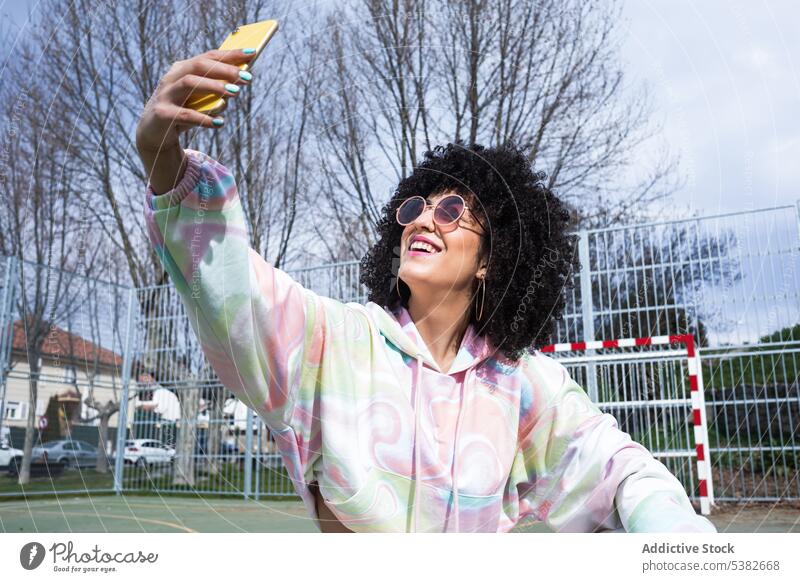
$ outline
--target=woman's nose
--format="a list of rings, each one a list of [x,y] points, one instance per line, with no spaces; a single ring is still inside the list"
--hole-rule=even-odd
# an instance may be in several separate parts
[[[434,212],[434,207],[428,204],[423,210],[421,214],[415,219],[414,224],[417,226],[425,226],[429,227],[429,230],[433,230],[434,226],[433,216]]]

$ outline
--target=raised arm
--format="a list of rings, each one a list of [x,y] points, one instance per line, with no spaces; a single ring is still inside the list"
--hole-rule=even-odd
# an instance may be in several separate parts
[[[144,210],[150,241],[181,298],[194,331],[207,358],[222,383],[266,422],[273,434],[292,478],[301,486],[321,452],[321,433],[324,414],[324,395],[326,384],[342,389],[355,387],[351,350],[358,350],[368,366],[371,328],[363,311],[312,292],[263,259],[249,244],[245,220],[235,180],[226,167],[201,152],[182,150],[161,161],[158,151],[150,161],[148,150],[141,157],[159,169],[162,188],[171,181],[176,184],[159,194],[152,184],[147,190]],[[149,120],[139,126],[165,128],[170,124]],[[162,109],[160,100],[150,104],[152,116]],[[161,143],[146,132],[140,143]],[[203,125],[202,119],[188,124]],[[161,139],[169,143],[171,133]]]
[[[707,518],[696,514],[683,487],[676,477],[644,447],[618,428],[616,420],[612,415],[602,412],[572,378],[562,363],[537,353],[534,357],[542,359],[541,373],[532,377],[538,386],[527,410],[523,411],[518,452],[512,468],[512,484],[516,489],[520,517],[533,514],[555,531],[574,532],[608,531],[647,532],[716,532],[716,528]]]

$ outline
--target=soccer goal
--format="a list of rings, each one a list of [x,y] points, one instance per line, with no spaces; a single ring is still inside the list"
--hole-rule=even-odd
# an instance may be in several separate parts
[[[600,409],[615,416],[621,429],[630,434],[633,440],[643,445],[681,481],[690,498],[699,501],[702,515],[708,515],[714,501],[711,465],[708,453],[708,433],[700,358],[692,335],[685,334],[553,344],[541,348],[541,352],[551,352],[567,368],[572,376],[587,392]]]

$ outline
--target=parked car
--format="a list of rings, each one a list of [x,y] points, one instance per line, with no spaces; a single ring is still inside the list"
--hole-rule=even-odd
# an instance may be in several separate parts
[[[42,457],[32,459],[29,468],[29,477],[44,477],[52,479],[63,474],[65,466],[65,462],[51,462]],[[9,476],[14,477],[18,476],[21,470],[23,462],[23,455],[16,455],[10,461],[7,470]]]
[[[0,443],[0,471],[7,470],[13,459],[16,457],[22,458],[23,454],[22,450],[11,447],[9,443],[5,440]]]
[[[47,476],[51,478],[62,474],[66,463],[54,460],[50,460],[42,453],[33,448],[29,473],[31,477]],[[10,476],[18,476],[22,464],[24,451],[11,447],[7,441],[0,442],[0,443],[0,471],[6,470]]]
[[[64,468],[72,468],[93,467],[97,464],[98,454],[98,448],[84,441],[68,439],[44,442],[39,446],[33,447],[32,451],[32,455],[34,459],[41,456],[47,463],[60,463],[64,465]]]
[[[125,464],[134,464],[140,466],[171,463],[175,455],[175,449],[171,446],[165,444],[159,440],[149,439],[133,439],[125,441],[124,460]]]

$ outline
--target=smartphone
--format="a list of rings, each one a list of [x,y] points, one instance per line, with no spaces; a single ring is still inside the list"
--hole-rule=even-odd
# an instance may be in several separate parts
[[[278,20],[265,20],[258,22],[241,26],[231,33],[220,46],[219,50],[232,50],[248,48],[255,48],[256,52],[249,62],[238,66],[243,70],[249,70],[278,28]],[[225,102],[223,97],[213,93],[198,93],[190,98],[184,106],[208,115],[215,115],[223,109]]]

